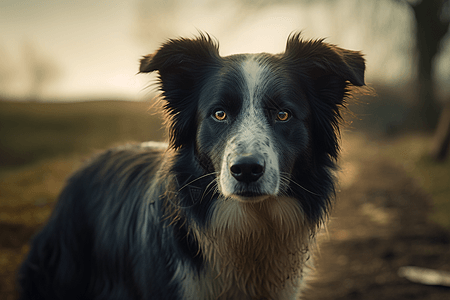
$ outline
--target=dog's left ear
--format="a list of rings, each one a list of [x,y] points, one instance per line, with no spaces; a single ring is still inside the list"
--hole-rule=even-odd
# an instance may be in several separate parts
[[[330,76],[337,76],[342,80],[347,81],[356,86],[361,86],[365,85],[364,79],[365,65],[365,61],[361,53],[357,51],[343,49],[331,44],[326,43],[320,40],[305,41],[301,39],[300,34],[295,34],[289,37],[286,47],[285,55],[291,62],[295,66],[300,64],[302,69],[306,71],[313,80],[317,80],[323,77]]]
[[[339,122],[341,118],[340,109],[344,100],[349,93],[349,86],[361,86],[365,85],[364,79],[365,65],[365,60],[360,52],[343,49],[331,44],[325,43],[321,40],[305,41],[301,39],[300,34],[293,34],[288,40],[283,58],[285,59],[287,67],[300,84],[303,84],[303,89],[307,94],[311,108],[313,133],[314,137],[313,141],[315,149],[315,153],[323,153],[337,159],[339,147],[338,142]]]
[[[197,99],[199,98],[200,88],[199,88],[220,57],[218,51],[218,46],[208,35],[200,34],[199,38],[191,39],[187,39],[183,38],[170,40],[161,46],[155,53],[143,57],[140,62],[140,73],[146,73],[158,71],[160,88],[162,92],[164,102],[164,108],[168,117],[170,144],[175,149],[187,144],[193,140],[192,135],[195,130],[196,122],[195,118],[197,110]]]

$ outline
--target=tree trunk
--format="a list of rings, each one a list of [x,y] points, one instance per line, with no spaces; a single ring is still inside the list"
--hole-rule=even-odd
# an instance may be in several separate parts
[[[434,137],[432,144],[431,153],[430,153],[433,158],[438,161],[443,161],[447,158],[449,150],[450,144],[450,101],[444,109],[441,114],[437,128]]]
[[[428,131],[435,128],[439,116],[440,106],[435,94],[434,80],[433,75],[434,67],[434,58],[439,51],[441,41],[448,31],[450,22],[442,19],[441,17],[443,13],[444,2],[449,0],[423,0],[415,4],[410,4],[413,9],[416,22],[416,43],[418,64],[417,73],[418,102],[414,111],[413,116],[417,127]]]

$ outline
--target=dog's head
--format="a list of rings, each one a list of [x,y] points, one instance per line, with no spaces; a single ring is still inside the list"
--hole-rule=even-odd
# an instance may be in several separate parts
[[[289,195],[299,193],[315,194],[322,198],[332,190],[329,169],[333,167],[338,153],[338,125],[340,118],[339,111],[350,85],[364,86],[364,59],[359,52],[345,50],[319,40],[303,41],[298,33],[289,37],[285,52],[280,54],[246,54],[221,57],[218,51],[218,46],[209,36],[201,35],[195,39],[179,39],[167,41],[155,54],[145,56],[141,61],[140,72],[159,72],[160,86],[170,129],[170,144],[175,150],[192,149],[205,173],[215,173],[219,192],[224,196],[246,202],[259,202],[271,196]],[[304,209],[314,214],[313,207],[320,204],[308,203]]]

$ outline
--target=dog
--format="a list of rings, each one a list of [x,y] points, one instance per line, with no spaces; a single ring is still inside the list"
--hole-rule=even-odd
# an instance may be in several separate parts
[[[18,274],[22,299],[298,299],[311,261],[309,257],[314,249],[316,233],[326,220],[333,202],[335,191],[334,173],[339,152],[339,127],[342,119],[340,113],[352,89],[364,85],[365,60],[360,52],[343,49],[320,40],[304,40],[299,33],[289,35],[284,53],[274,55],[265,53],[220,56],[217,42],[205,32],[191,39],[183,38],[168,40],[153,54],[145,56],[140,61],[140,73],[157,72],[162,104],[168,130],[168,144],[152,142],[115,148],[99,154],[70,177],[47,224],[34,238],[30,251]]]

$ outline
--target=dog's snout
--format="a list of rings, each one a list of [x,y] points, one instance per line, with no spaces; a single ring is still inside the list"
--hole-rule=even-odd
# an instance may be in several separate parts
[[[264,158],[258,155],[247,155],[245,156],[240,156],[235,158],[230,164],[230,171],[233,177],[237,180],[242,182],[249,183],[257,181],[264,173],[265,169],[265,165]]]

